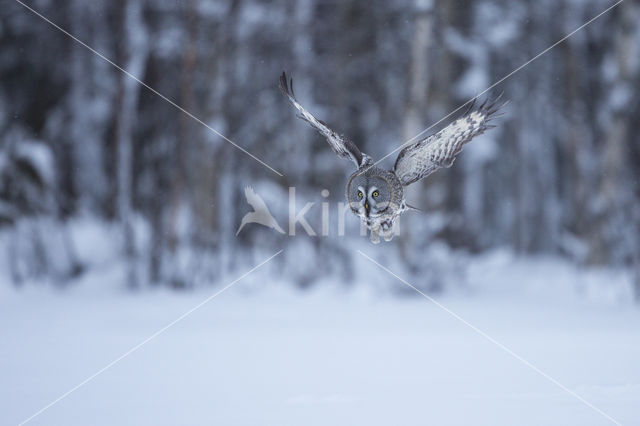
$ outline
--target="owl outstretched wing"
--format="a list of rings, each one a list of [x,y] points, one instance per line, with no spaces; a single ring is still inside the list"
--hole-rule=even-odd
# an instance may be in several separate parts
[[[352,160],[358,168],[362,163],[363,159],[363,155],[355,143],[334,131],[330,128],[322,121],[317,119],[310,113],[296,100],[293,88],[292,78],[288,80],[284,71],[280,77],[279,88],[292,104],[299,112],[298,117],[302,119],[308,123],[326,138],[332,149],[338,156]]]
[[[394,171],[396,175],[405,186],[415,182],[442,168],[451,166],[464,145],[473,138],[496,126],[487,124],[493,119],[497,117],[496,112],[506,104],[497,105],[500,96],[488,105],[486,100],[476,110],[473,103],[467,113],[437,133],[414,143],[404,148],[399,154],[395,162]]]

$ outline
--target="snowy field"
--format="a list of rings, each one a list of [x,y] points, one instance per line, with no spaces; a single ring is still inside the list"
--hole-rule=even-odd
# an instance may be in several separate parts
[[[32,420],[29,424],[56,425],[394,425],[602,425],[615,424],[427,299],[382,296],[359,285],[347,291],[331,285],[304,293],[273,284],[256,290],[257,280],[238,283]],[[437,296],[438,301],[625,426],[640,425],[640,312],[637,307],[604,296],[590,297],[588,291],[575,297],[575,279],[606,280],[607,275],[592,273],[582,276],[570,268],[541,262],[505,264],[490,258],[470,268],[482,279],[468,289]],[[0,424],[18,424],[221,288],[179,293],[163,291],[129,294],[114,287],[96,288],[86,285],[62,292],[30,289],[17,293],[4,287],[0,295]],[[556,288],[557,299],[544,296],[550,285],[569,289]],[[509,273],[510,279],[499,281],[499,274]],[[390,285],[404,285],[390,278]]]

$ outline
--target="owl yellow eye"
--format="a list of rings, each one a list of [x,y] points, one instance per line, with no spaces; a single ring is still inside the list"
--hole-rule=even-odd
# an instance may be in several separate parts
[[[375,199],[376,198],[379,196],[379,192],[377,190],[373,192],[372,195]]]
[[[363,198],[363,193],[360,191],[358,191],[357,194],[358,198],[361,198],[359,199]]]

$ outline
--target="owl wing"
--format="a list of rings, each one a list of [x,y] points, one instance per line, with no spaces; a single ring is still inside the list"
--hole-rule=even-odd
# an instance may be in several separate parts
[[[437,133],[414,143],[404,148],[399,154],[395,162],[394,171],[396,175],[405,186],[415,182],[427,176],[441,168],[451,166],[464,145],[473,138],[496,126],[488,124],[490,120],[497,117],[496,112],[507,103],[496,106],[499,97],[488,106],[486,101],[477,109],[472,111],[474,104],[472,104],[467,113]]]
[[[294,93],[292,79],[288,80],[284,71],[280,77],[279,88],[292,104],[299,112],[298,117],[302,119],[308,123],[321,134],[326,138],[333,151],[341,157],[350,159],[359,167],[362,163],[364,157],[358,147],[353,142],[329,128],[323,121],[317,119],[302,106],[296,99]]]

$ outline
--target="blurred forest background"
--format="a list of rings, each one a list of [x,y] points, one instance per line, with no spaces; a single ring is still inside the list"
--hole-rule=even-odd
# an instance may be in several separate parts
[[[465,258],[504,248],[519,255],[560,257],[579,264],[635,271],[636,297],[640,299],[640,1],[627,0],[496,87],[511,102],[497,128],[468,145],[451,169],[441,171],[411,188],[408,199],[427,214],[407,214],[402,220],[400,237],[374,248],[360,233],[357,218],[346,216],[348,236],[309,237],[301,230],[292,238],[252,224],[235,236],[241,217],[250,210],[244,198],[244,186],[252,185],[286,229],[289,186],[295,186],[298,210],[307,202],[322,203],[321,190],[330,189],[330,203],[342,202],[344,183],[352,165],[336,158],[323,139],[299,119],[277,89],[277,78],[284,68],[294,77],[297,97],[311,112],[354,140],[371,156],[379,159],[614,3],[610,0],[395,0],[346,1],[334,0],[157,0],[71,1],[24,0],[30,6],[285,175],[278,176],[19,4],[6,0],[0,10],[0,241],[2,274],[17,285],[46,280],[61,286],[113,264],[122,268],[127,285],[185,287],[219,282],[220,277],[246,270],[280,248],[287,248],[272,271],[302,287],[327,277],[347,283],[358,280],[371,264],[360,264],[353,248],[364,248],[384,257],[428,291],[444,287],[446,277],[464,270]],[[318,233],[318,211],[307,216]],[[436,132],[460,112],[428,132]]]

